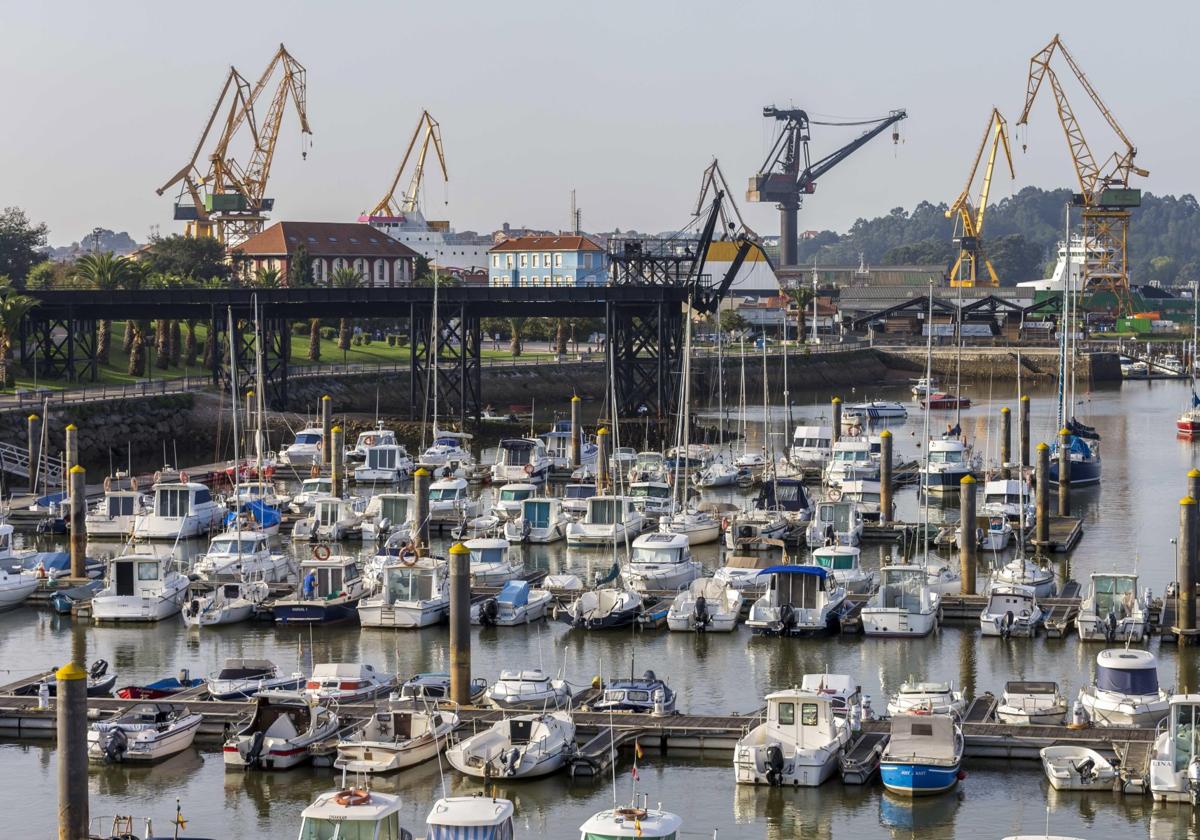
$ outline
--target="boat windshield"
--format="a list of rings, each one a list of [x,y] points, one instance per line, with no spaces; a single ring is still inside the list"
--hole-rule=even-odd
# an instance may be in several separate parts
[[[300,433],[296,435],[294,443],[297,445],[315,445],[321,442],[321,435],[316,433]]]
[[[1094,578],[1095,606],[1096,615],[1106,616],[1111,612],[1119,617],[1123,617],[1132,613],[1136,603],[1136,580],[1128,577],[1117,577],[1103,576]]]
[[[1174,772],[1179,773],[1187,769],[1192,759],[1200,750],[1200,707],[1190,703],[1180,703],[1173,706],[1172,715],[1171,734],[1174,740],[1175,753],[1174,758]]]
[[[833,570],[852,570],[854,567],[854,555],[838,553],[834,554],[817,552],[814,557],[818,565],[826,569]]]
[[[881,494],[877,492],[855,491],[848,491],[843,494],[847,497],[857,501],[876,504],[881,501]]]
[[[832,524],[836,531],[844,531],[850,528],[851,509],[849,504],[839,503],[819,506],[819,522],[827,524]]]
[[[638,498],[668,498],[670,494],[670,488],[664,485],[635,485],[630,488],[629,494],[633,497]]]
[[[459,496],[459,488],[432,488],[429,493],[429,497],[430,501],[455,501]]]
[[[521,501],[531,497],[534,491],[532,488],[502,488],[500,492],[500,501]]]
[[[833,456],[833,460],[841,462],[864,462],[868,460],[869,454],[868,450],[864,449],[853,450],[839,449],[834,451]]]
[[[107,500],[108,516],[127,516],[133,514],[135,498],[131,495],[120,495],[118,496],[109,496]]]
[[[679,563],[682,558],[682,548],[656,548],[636,547],[632,550],[631,563]]]
[[[957,449],[948,451],[933,451],[929,452],[929,457],[930,463],[963,463],[963,452]]]
[[[306,479],[302,484],[302,492],[307,494],[320,493],[332,493],[332,481],[329,479],[316,478],[318,479]]]
[[[395,469],[397,462],[397,451],[394,447],[388,446],[374,447],[367,450],[367,467],[375,469]]]
[[[479,548],[471,549],[470,554],[471,563],[482,563],[495,564],[502,563],[505,559],[506,547],[496,547],[494,548]]]
[[[256,552],[256,541],[249,539],[244,539],[240,540],[227,538],[219,538],[214,540],[210,545],[208,553],[219,555],[249,554]]]
[[[179,517],[186,516],[190,509],[189,499],[190,491],[186,487],[177,489],[161,489],[157,491],[155,508],[157,516],[164,517]]]
[[[564,498],[569,499],[586,499],[595,493],[595,485],[581,485],[567,485],[565,489]]]
[[[798,448],[824,449],[828,449],[830,445],[830,441],[826,438],[810,437],[798,437],[793,440],[793,445]]]
[[[617,501],[613,499],[594,499],[589,503],[588,518],[588,523],[601,525],[614,524],[617,518]]]
[[[1105,691],[1130,695],[1152,695],[1158,692],[1158,680],[1156,668],[1132,669],[1121,669],[1099,666],[1096,679],[1096,689]]]
[[[403,835],[399,826],[399,813],[391,813],[378,820],[352,820],[341,817],[325,819],[309,817],[303,819],[299,840],[399,840]]]
[[[433,575],[429,570],[409,568],[389,568],[386,585],[386,595],[388,603],[430,600],[433,596]]]
[[[393,523],[399,524],[408,521],[408,509],[409,499],[405,497],[388,496],[380,498],[380,515]]]
[[[550,522],[550,503],[545,501],[538,501],[524,505],[523,510],[523,517],[529,522],[531,527],[540,528],[545,528],[549,526]]]

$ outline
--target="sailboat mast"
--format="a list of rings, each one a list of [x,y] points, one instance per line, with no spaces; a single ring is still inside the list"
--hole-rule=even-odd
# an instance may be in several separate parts
[[[764,325],[762,336],[763,351],[762,356],[763,404],[762,402],[763,414],[762,446],[764,458],[768,456],[768,442],[770,426],[768,412],[768,387],[767,364],[767,337]]]
[[[919,518],[920,536],[924,546],[923,565],[927,567],[928,563],[928,537],[929,515],[928,507],[929,493],[929,477],[930,419],[931,413],[928,404],[924,413],[923,432],[925,451],[925,467],[922,472],[924,497],[922,501],[921,514]],[[930,281],[928,296],[928,325],[926,369],[926,382],[931,380],[933,333],[933,285]]]
[[[724,431],[725,413],[723,395],[724,388],[723,377],[723,338],[718,316],[717,333],[717,355],[718,369],[717,374],[718,408],[719,421],[718,426],[718,451],[723,450],[724,444]]]
[[[783,394],[785,406],[785,436],[793,432],[788,375],[788,330],[789,320],[785,303],[782,322],[783,326],[783,340],[781,345],[783,356],[782,370],[783,374]],[[785,457],[788,449],[784,447]]]
[[[1066,328],[1069,306],[1069,291],[1071,287],[1071,253],[1069,207],[1066,212],[1066,221],[1064,245],[1064,269],[1062,295],[1060,309],[1060,349],[1057,424],[1055,431],[1062,428],[1065,422],[1064,414],[1066,394],[1065,394],[1067,374],[1066,369]]]
[[[241,520],[239,507],[240,501],[240,459],[238,435],[238,407],[237,364],[233,362],[230,366],[231,409],[232,417],[232,433],[234,452],[234,468],[233,473],[235,508],[234,520],[238,535],[238,551],[240,556],[241,546]],[[227,310],[227,319],[228,327],[227,332],[231,360],[236,360],[234,324],[231,306]]]

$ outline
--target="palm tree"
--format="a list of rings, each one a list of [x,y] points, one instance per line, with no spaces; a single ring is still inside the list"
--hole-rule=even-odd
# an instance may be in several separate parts
[[[254,274],[252,285],[258,288],[278,288],[282,286],[282,275],[278,269],[270,268],[257,268]]]
[[[555,319],[555,353],[564,355],[567,351],[567,320],[562,318]]]
[[[509,324],[511,335],[510,352],[513,357],[520,357],[523,345],[522,338],[522,332],[527,319],[523,317],[509,319]]]
[[[156,357],[154,363],[155,367],[159,369],[167,369],[170,363],[169,352],[169,323],[167,319],[158,319],[155,326],[155,343]]]
[[[95,288],[104,291],[109,291],[128,286],[136,271],[131,260],[124,257],[117,257],[111,252],[88,254],[78,259],[73,267],[73,274]],[[96,347],[96,355],[98,363],[107,365],[109,361],[109,347],[111,339],[111,320],[99,320]]]
[[[194,319],[188,319],[184,322],[187,329],[187,333],[184,345],[184,366],[190,368],[195,366],[198,351],[196,329],[197,321]]]
[[[136,321],[127,321],[126,327],[128,339],[130,343],[128,369],[128,375],[140,378],[145,375],[145,349],[146,336],[149,330],[149,321],[138,320]]]
[[[308,359],[315,362],[320,360],[321,346],[321,338],[320,333],[321,319],[317,318],[311,318],[310,325]]]
[[[179,320],[175,319],[170,321],[170,329],[168,341],[170,362],[171,366],[178,367],[180,363],[182,351],[181,329]]]
[[[10,356],[14,337],[19,332],[21,323],[28,313],[38,303],[35,298],[21,294],[8,285],[0,285],[0,388],[9,388],[9,368],[11,363]]]
[[[355,288],[361,285],[362,276],[356,269],[348,267],[334,269],[330,278],[330,286],[338,288]],[[338,346],[344,353],[350,348],[350,332],[347,319],[341,318],[339,324],[339,331]]]

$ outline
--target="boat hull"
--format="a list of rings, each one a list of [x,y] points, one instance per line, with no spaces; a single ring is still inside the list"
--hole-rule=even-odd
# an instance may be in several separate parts
[[[128,747],[121,755],[120,762],[150,762],[164,759],[188,749],[192,744],[202,721],[202,715],[193,715],[175,725],[166,733],[153,733],[153,737],[142,739],[134,732],[128,733]],[[90,730],[88,737],[88,756],[91,761],[106,761],[103,737],[95,730]]]
[[[181,588],[171,593],[164,593],[156,598],[133,596],[97,596],[92,599],[92,619],[97,622],[126,622],[149,623],[164,620],[180,612],[187,591]]]
[[[957,784],[961,762],[946,766],[925,764],[914,762],[894,762],[885,760],[880,763],[880,777],[886,789],[901,796],[917,796],[932,795],[948,791]]]
[[[329,624],[358,619],[357,600],[336,602],[322,602],[318,601],[306,602],[277,603],[274,608],[274,621],[279,624]]]
[[[1072,460],[1070,467],[1070,487],[1080,487],[1096,485],[1100,483],[1102,473],[1100,460],[1092,460],[1080,461]],[[1056,487],[1059,483],[1058,476],[1058,460],[1051,458],[1049,470],[1049,484]]]
[[[436,739],[432,737],[422,738],[419,743],[398,744],[386,742],[363,742],[339,746],[337,757],[334,762],[334,768],[352,773],[384,773],[397,771],[408,768],[432,759],[446,743],[446,734],[441,734]]]
[[[386,627],[410,629],[417,629],[441,623],[448,614],[448,602],[433,602],[416,605],[390,605],[363,602],[358,609],[359,623],[364,627]]]
[[[926,613],[911,613],[907,611],[886,609],[878,610],[867,608],[862,610],[861,619],[864,635],[879,637],[921,637],[929,635],[937,625],[937,611]]]

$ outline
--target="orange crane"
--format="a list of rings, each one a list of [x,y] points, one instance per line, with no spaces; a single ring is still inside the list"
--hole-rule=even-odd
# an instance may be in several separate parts
[[[1013,168],[1006,121],[997,109],[993,108],[964,188],[945,214],[947,218],[955,218],[955,241],[961,249],[949,277],[951,287],[973,287],[977,285],[999,286],[999,280],[991,263],[987,258],[982,243],[982,235],[987,205],[998,149],[1002,146],[1011,177],[1016,177]],[[984,173],[977,207],[972,207],[970,193],[990,135],[992,139],[990,151]],[[987,275],[980,271],[981,265]]]
[[[426,160],[430,146],[434,147],[444,180],[449,181],[440,132],[440,124],[424,109],[389,189],[370,212],[365,214],[363,220],[371,222],[390,222],[417,211],[419,196]],[[395,196],[408,163],[424,128],[424,135],[415,163],[415,168],[407,189],[399,201]]]
[[[266,197],[266,188],[285,110],[290,99],[298,113],[302,135],[302,156],[307,157],[307,137],[312,135],[306,113],[306,72],[282,44],[253,87],[234,67],[230,68],[220,93],[188,162],[155,192],[160,196],[176,185],[181,185],[180,196],[175,205],[174,219],[187,222],[186,231],[189,236],[214,237],[231,247],[262,230],[267,213],[273,209],[274,199]],[[278,70],[280,78],[261,122],[256,118],[255,107]],[[247,161],[244,166],[236,159],[234,149],[243,138],[248,145]],[[211,151],[203,155],[214,128],[218,123],[222,126]],[[201,168],[202,156],[207,157],[207,168]]]

